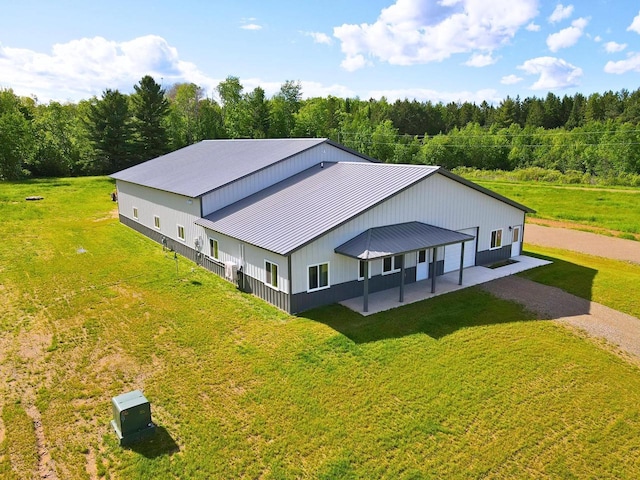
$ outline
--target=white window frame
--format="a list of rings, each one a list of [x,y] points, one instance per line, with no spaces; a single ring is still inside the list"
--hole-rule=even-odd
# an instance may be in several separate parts
[[[307,265],[307,292],[313,292],[330,288],[331,284],[330,279],[330,262],[322,262],[320,263]],[[318,287],[314,288],[311,288],[309,278],[310,269],[316,267],[317,267],[317,279]],[[320,285],[320,281],[321,277],[320,272],[320,267],[324,265],[328,266],[327,267],[327,285]]]
[[[490,238],[490,250],[494,250],[502,248],[503,230],[501,227],[500,229],[496,229],[491,231]],[[494,241],[495,238],[495,243]]]
[[[161,225],[160,218],[158,215],[154,215],[154,226],[157,230],[161,230]]]
[[[265,259],[264,263],[265,273],[265,285],[275,290],[279,290],[279,265],[276,263]],[[275,277],[274,276],[273,266],[275,266]],[[274,279],[275,278],[275,286],[273,283]],[[270,267],[266,266],[270,264]]]
[[[184,242],[186,241],[185,228],[183,225],[177,224],[177,236],[180,241]],[[181,234],[182,232],[182,236]]]
[[[404,255],[392,255],[394,256],[389,256],[382,258],[382,275],[387,275],[399,272],[401,271],[400,265],[396,265],[396,258],[399,257],[404,257]],[[387,259],[391,259],[391,270],[385,270],[385,260]]]
[[[209,257],[216,260],[219,260],[219,243],[217,239],[210,237],[209,238]],[[215,244],[215,249],[213,248],[214,246]],[[215,251],[215,256],[214,254]]]
[[[357,275],[358,281],[363,281],[365,276],[361,276],[360,265],[366,263],[362,260],[358,260],[357,267]],[[373,262],[369,261],[368,270],[368,278],[370,279],[372,275],[372,263]]]
[[[138,208],[134,206],[133,208],[132,206],[132,211],[133,219],[134,219],[138,220],[139,218],[138,212]]]

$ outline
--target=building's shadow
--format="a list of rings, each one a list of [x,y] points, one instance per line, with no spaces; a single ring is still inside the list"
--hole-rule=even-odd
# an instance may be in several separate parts
[[[439,339],[462,329],[488,325],[553,318],[541,309],[527,308],[515,298],[499,298],[500,283],[496,283],[497,293],[479,286],[472,287],[396,308],[365,317],[341,305],[336,304],[308,311],[300,316],[325,324],[356,343],[364,343],[393,338],[399,338],[420,333]],[[554,262],[519,275],[515,279],[517,292],[519,284],[527,287],[531,282],[521,281],[520,275],[535,281],[565,286],[581,297],[591,298],[593,279],[597,271],[550,257],[536,256]],[[539,292],[519,292],[524,295],[538,295],[537,301],[542,305],[553,300],[555,310],[561,312],[561,316],[581,315],[589,312],[589,301],[582,298],[576,298],[563,304],[567,295],[559,289],[553,296],[547,292],[555,290],[542,284]],[[508,281],[508,277],[494,281]],[[515,309],[512,302],[519,304]]]

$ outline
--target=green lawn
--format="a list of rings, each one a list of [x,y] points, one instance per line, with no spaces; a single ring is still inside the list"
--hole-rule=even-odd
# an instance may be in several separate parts
[[[515,183],[511,182],[497,181],[473,180],[479,184],[521,203],[537,211],[535,217],[571,222],[613,230],[625,233],[628,238],[637,235],[640,239],[640,189],[618,188],[590,188],[571,186],[561,186],[530,182]]]
[[[118,223],[109,195],[114,185],[104,177],[0,184],[0,213],[6,233],[0,252],[0,477],[20,479],[38,477],[37,435],[28,414],[37,409],[41,417],[44,439],[59,478],[401,478],[640,478],[640,369],[554,322],[536,320],[518,305],[498,300],[476,287],[365,318],[336,305],[293,317],[235,289],[232,285],[180,257],[177,263],[156,244]],[[150,400],[159,431],[153,441],[122,450],[109,426],[111,396],[140,387]],[[561,259],[539,280],[566,286],[582,275],[593,280],[577,292],[615,303],[624,295],[637,298],[637,284],[621,294],[607,279],[619,265],[571,257],[565,252],[537,252]],[[41,202],[24,202],[27,195],[44,195]]]

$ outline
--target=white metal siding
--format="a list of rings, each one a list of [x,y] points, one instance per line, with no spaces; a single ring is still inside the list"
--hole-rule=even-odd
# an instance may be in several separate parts
[[[335,248],[369,228],[413,221],[417,221],[456,231],[469,228],[470,225],[479,225],[478,250],[488,250],[490,246],[490,232],[498,228],[508,230],[509,225],[521,225],[524,221],[524,212],[505,203],[439,174],[435,174],[420,182],[352,220],[292,254],[292,289],[295,294],[306,290],[306,265],[331,261],[331,285],[357,279],[357,265],[355,260],[334,253]],[[379,273],[379,262],[372,262],[373,274]],[[438,251],[438,260],[444,259],[444,252],[441,247]],[[473,250],[469,241],[465,247],[465,256],[468,249]]]
[[[288,258],[248,244],[244,244],[236,239],[204,228],[205,232],[205,248],[204,253],[210,258],[209,243],[209,237],[218,240],[218,252],[219,258],[217,261],[223,266],[226,262],[231,262],[235,264],[239,267],[243,266],[243,272],[252,277],[264,283],[266,278],[265,264],[265,260],[269,261],[278,265],[278,290],[287,293],[289,292],[288,270]],[[240,258],[241,249],[241,245],[244,245],[244,259]]]
[[[253,194],[305,170],[321,162],[337,162],[341,161],[360,162],[368,162],[364,159],[328,144],[321,144],[294,156],[275,164],[207,194],[202,197],[203,207],[203,217],[239,200]]]
[[[200,200],[196,198],[191,198],[138,185],[118,180],[117,184],[119,213],[124,216],[161,233],[168,238],[194,248],[194,239],[200,237],[206,242],[204,229],[193,222],[200,217]],[[178,240],[177,231],[178,224],[185,227],[185,241]],[[158,216],[160,220],[160,231],[154,227],[154,216]],[[133,207],[138,209],[138,219],[133,218]]]

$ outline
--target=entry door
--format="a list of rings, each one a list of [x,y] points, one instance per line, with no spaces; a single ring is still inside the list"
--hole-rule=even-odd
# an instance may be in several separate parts
[[[416,281],[424,280],[428,278],[428,259],[427,250],[419,250],[417,253],[416,279]]]
[[[511,253],[511,257],[521,255],[522,235],[522,229],[520,225],[514,226],[512,231],[513,233]]]

